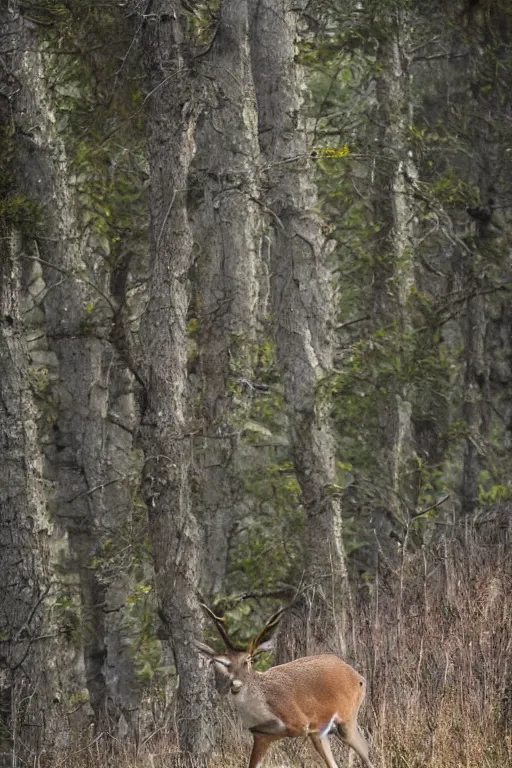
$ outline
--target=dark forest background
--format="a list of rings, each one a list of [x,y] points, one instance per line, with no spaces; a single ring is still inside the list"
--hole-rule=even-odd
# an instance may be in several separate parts
[[[210,672],[192,642],[210,632],[199,604],[203,599],[224,615],[236,640],[247,641],[279,605],[290,606],[281,621],[274,662],[324,650],[340,653],[369,680],[363,723],[381,768],[506,768],[512,761],[512,4],[507,0],[0,0],[0,581],[0,766],[242,765],[247,747],[234,717],[214,693]],[[313,756],[296,743],[279,758],[298,765]]]

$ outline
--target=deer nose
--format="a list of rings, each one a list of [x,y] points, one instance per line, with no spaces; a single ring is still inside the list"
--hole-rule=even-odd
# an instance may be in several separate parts
[[[241,689],[243,684],[242,681],[238,680],[234,680],[231,684],[231,693],[234,695],[238,694]]]

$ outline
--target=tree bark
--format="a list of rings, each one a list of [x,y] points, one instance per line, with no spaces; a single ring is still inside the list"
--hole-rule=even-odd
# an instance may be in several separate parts
[[[189,199],[195,201],[197,207],[192,214],[194,237],[199,249],[195,267],[199,328],[199,395],[201,404],[198,416],[201,434],[195,441],[195,460],[198,467],[198,513],[203,521],[208,550],[203,579],[205,593],[217,593],[221,591],[226,572],[230,529],[236,520],[244,495],[241,467],[242,451],[241,440],[252,389],[251,379],[255,349],[260,270],[258,241],[261,231],[256,168],[258,149],[256,105],[250,58],[247,0],[224,0],[212,49],[202,62],[201,71],[206,88],[197,134],[197,149]]]
[[[398,12],[393,20],[384,24],[380,36],[378,59],[381,73],[376,84],[378,123],[382,129],[379,144],[379,153],[375,159],[374,210],[379,231],[375,239],[374,286],[372,317],[375,327],[382,328],[390,334],[392,354],[397,358],[409,354],[413,324],[411,299],[415,286],[415,252],[417,220],[414,198],[414,185],[418,175],[408,148],[408,134],[413,118],[410,94],[411,77],[406,56],[406,19]],[[392,403],[380,416],[383,440],[381,462],[387,469],[383,474],[385,499],[381,510],[387,521],[374,517],[372,522],[383,551],[393,560],[393,538],[389,537],[389,531],[396,531],[396,538],[401,540],[416,505],[418,468],[410,398],[410,383],[397,381],[390,395]],[[398,339],[404,339],[405,343],[393,344]],[[388,535],[382,537],[384,529]]]
[[[150,172],[150,212],[151,216],[149,301],[141,323],[144,386],[141,443],[144,451],[143,490],[148,509],[150,532],[161,616],[169,632],[179,679],[176,706],[176,719],[181,753],[179,760],[205,764],[210,746],[208,729],[211,707],[205,673],[201,673],[199,658],[193,643],[201,629],[201,613],[197,597],[201,573],[201,528],[192,508],[189,482],[192,438],[188,421],[187,384],[187,317],[189,302],[189,272],[193,259],[193,242],[187,208],[187,190],[190,164],[195,151],[194,134],[197,117],[197,103],[189,67],[184,18],[178,4],[157,0],[145,25],[145,59],[149,90],[146,119]]]
[[[90,712],[82,657],[73,642],[62,611],[63,585],[58,571],[69,552],[67,542],[48,502],[48,482],[38,426],[40,415],[33,399],[42,391],[41,380],[46,381],[46,371],[39,377],[30,362],[27,346],[27,313],[23,293],[26,271],[22,238],[16,217],[10,222],[8,216],[2,219],[0,238],[0,302],[1,306],[0,343],[1,377],[0,416],[2,440],[0,450],[1,499],[0,504],[0,575],[4,589],[1,602],[1,717],[11,744],[1,744],[0,749],[11,749],[11,761],[37,762],[40,758],[65,748],[71,743],[73,732],[78,739],[89,725]],[[2,76],[2,93],[10,98],[1,104],[0,121],[3,176],[2,181],[2,211],[9,210],[9,199],[23,200],[20,162],[28,137],[22,132],[27,120],[37,123],[27,87],[27,78],[32,74],[30,61],[38,56],[30,53],[38,48],[34,36],[14,5],[8,12],[0,11],[4,68]],[[66,586],[77,588],[76,579],[71,575]]]
[[[126,632],[129,609],[125,600],[134,588],[131,573],[109,566],[108,584],[101,569],[90,567],[95,557],[103,558],[105,542],[114,549],[130,519],[132,503],[129,478],[133,470],[131,454],[134,407],[130,381],[108,339],[113,307],[108,297],[108,256],[92,228],[83,223],[79,212],[70,159],[65,142],[55,127],[58,104],[53,103],[47,68],[55,64],[48,49],[41,53],[41,41],[33,24],[18,16],[21,37],[13,63],[19,86],[12,102],[16,152],[16,192],[40,207],[43,220],[30,236],[24,232],[20,242],[22,305],[31,381],[37,396],[38,439],[42,446],[41,471],[46,493],[46,502],[53,517],[52,541],[57,553],[52,580],[60,621],[72,639],[68,653],[72,658],[69,676],[75,686],[85,670],[85,679],[66,703],[69,710],[81,711],[88,728],[91,705],[97,727],[124,730],[138,706],[140,694]]]
[[[251,38],[253,69],[257,95],[260,146],[268,180],[268,193],[265,201],[270,213],[269,224],[272,228],[271,283],[272,307],[275,322],[278,360],[283,377],[290,424],[290,436],[295,469],[301,488],[306,517],[305,544],[307,562],[306,591],[299,613],[299,627],[282,633],[281,658],[307,653],[321,647],[344,653],[347,647],[349,593],[343,545],[340,501],[335,486],[335,446],[328,415],[328,404],[317,392],[319,382],[332,368],[332,286],[328,259],[329,249],[320,219],[314,211],[317,202],[314,175],[301,116],[303,80],[295,60],[296,24],[294,4],[285,0],[262,0],[253,3]]]
[[[19,300],[21,268],[13,234],[2,227],[0,269],[0,303],[1,307],[0,358],[3,373],[0,379],[0,423],[2,438],[0,453],[0,575],[4,589],[1,602],[0,683],[2,731],[10,734],[9,743],[1,742],[0,751],[12,749],[13,760],[35,762],[43,755],[65,747],[71,742],[71,724],[67,716],[71,696],[83,693],[83,668],[75,662],[73,648],[56,618],[58,597],[54,574],[58,556],[53,538],[54,526],[45,503],[42,457],[37,446],[36,411],[31,393]],[[14,245],[7,245],[10,235]]]

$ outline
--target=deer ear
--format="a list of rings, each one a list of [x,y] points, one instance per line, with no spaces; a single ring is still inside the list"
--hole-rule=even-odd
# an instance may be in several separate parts
[[[286,608],[281,608],[271,616],[259,634],[251,643],[249,647],[250,654],[252,655],[259,650],[268,650],[273,646],[266,647],[268,643],[272,643],[272,637],[276,629],[280,619],[285,609]]]
[[[253,660],[259,657],[263,653],[268,652],[273,650],[275,646],[274,639],[270,639],[262,643],[261,643],[250,652],[250,658]]]
[[[216,655],[216,651],[206,644],[202,642],[195,640],[194,644],[199,652],[206,656],[213,659]]]
[[[258,654],[263,652],[267,652],[273,650],[275,646],[274,638],[269,638],[269,639],[259,644],[255,649],[252,655]]]
[[[217,655],[213,657],[213,662],[217,664],[219,664],[227,669],[231,668],[232,664],[232,663],[229,658],[228,658],[224,656],[219,656]]]

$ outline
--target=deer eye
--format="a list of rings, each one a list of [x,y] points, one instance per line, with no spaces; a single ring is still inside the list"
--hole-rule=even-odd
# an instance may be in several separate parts
[[[231,668],[232,664],[230,660],[227,657],[221,656],[217,657],[216,656],[213,660],[217,663],[227,668]]]

